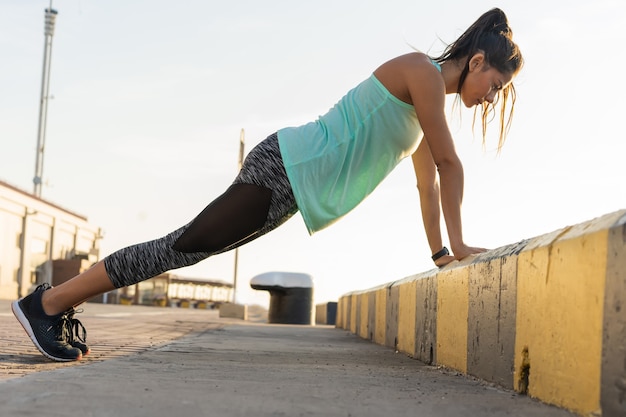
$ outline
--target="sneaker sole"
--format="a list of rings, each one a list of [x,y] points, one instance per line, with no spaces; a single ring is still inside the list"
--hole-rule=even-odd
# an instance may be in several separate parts
[[[31,326],[28,320],[24,314],[19,304],[19,299],[11,303],[11,308],[13,313],[16,318],[28,335],[35,346],[43,355],[52,360],[60,362],[68,362],[77,361],[82,358],[82,354],[74,359],[62,358],[56,357],[48,353],[41,347],[36,338],[33,331]]]

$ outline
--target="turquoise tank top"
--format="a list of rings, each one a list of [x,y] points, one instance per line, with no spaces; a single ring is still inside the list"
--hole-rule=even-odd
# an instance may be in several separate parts
[[[316,121],[297,127],[289,127],[278,131],[279,144],[286,171],[299,209],[310,234],[327,227],[342,217],[363,201],[400,162],[415,151],[423,134],[413,106],[398,99],[389,92],[373,74],[350,91],[333,107]]]

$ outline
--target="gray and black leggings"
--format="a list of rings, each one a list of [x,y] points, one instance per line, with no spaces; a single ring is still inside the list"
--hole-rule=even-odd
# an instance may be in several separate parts
[[[196,218],[186,225],[161,238],[127,247],[111,254],[104,259],[104,264],[109,277],[116,288],[132,285],[170,270],[194,264],[210,256],[233,249],[257,238],[281,225],[298,211],[291,187],[286,174],[279,148],[277,135],[273,134],[259,144],[247,155],[240,172],[232,184],[226,191],[207,206]]]

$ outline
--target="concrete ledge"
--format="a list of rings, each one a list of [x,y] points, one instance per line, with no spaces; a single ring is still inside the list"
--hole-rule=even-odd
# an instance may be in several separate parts
[[[327,302],[315,305],[315,324],[326,325],[336,325],[337,309],[337,302]]]
[[[584,416],[626,416],[626,209],[573,226],[494,250],[469,259],[367,290],[349,293],[339,298],[336,326],[379,344],[388,346],[429,364],[438,364],[517,391]]]

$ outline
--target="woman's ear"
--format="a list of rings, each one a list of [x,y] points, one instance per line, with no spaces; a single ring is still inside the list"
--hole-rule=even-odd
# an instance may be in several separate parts
[[[485,60],[485,56],[483,52],[481,51],[473,55],[469,62],[469,71],[471,72],[473,71],[482,69],[485,64],[486,64]]]

